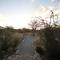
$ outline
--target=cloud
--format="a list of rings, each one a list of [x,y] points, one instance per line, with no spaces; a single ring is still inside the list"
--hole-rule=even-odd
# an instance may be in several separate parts
[[[0,17],[4,15],[0,13]]]
[[[38,16],[46,17],[48,15],[49,11],[46,7],[45,9],[45,6],[41,6],[43,5],[39,6],[39,8],[37,8],[34,12],[33,10],[33,15]]]
[[[56,4],[58,5],[52,4],[48,4],[47,6],[41,5],[37,8],[36,7],[33,11],[33,16],[40,16],[44,18],[47,17],[49,17],[51,13],[50,12],[52,9],[54,12],[54,14],[58,14],[60,18],[60,3]]]
[[[33,3],[35,0],[32,0]]]
[[[56,0],[51,0],[51,2],[54,2]]]
[[[59,3],[60,1],[60,0],[55,0],[55,2]]]

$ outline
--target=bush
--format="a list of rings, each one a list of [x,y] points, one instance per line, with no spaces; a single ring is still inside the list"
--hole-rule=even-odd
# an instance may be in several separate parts
[[[36,40],[35,42],[36,46],[35,44],[36,47],[36,50],[40,55],[42,58],[42,59],[47,60],[60,60],[60,27],[47,27],[45,28],[40,30],[40,35],[37,36],[40,36],[40,39]]]
[[[3,60],[4,57],[7,57],[11,55],[12,53],[13,55],[16,50],[17,45],[21,42],[23,35],[17,32],[13,29],[6,28],[4,29],[0,29],[0,60]]]
[[[47,27],[49,28],[45,28],[45,32],[43,33],[45,33],[46,43],[45,42],[46,46],[46,47],[48,55],[48,59],[51,60],[56,60],[60,59],[60,39],[59,41],[60,37],[60,28],[55,28],[57,27],[51,28],[53,27]]]

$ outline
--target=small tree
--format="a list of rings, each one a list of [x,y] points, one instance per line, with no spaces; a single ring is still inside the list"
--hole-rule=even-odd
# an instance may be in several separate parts
[[[29,25],[32,29],[33,33],[34,36],[35,34],[35,32],[39,26],[39,24],[37,20],[32,20]]]

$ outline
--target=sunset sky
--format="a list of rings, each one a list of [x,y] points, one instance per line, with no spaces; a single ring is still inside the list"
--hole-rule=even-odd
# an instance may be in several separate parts
[[[56,13],[54,14],[58,14],[60,18],[60,0],[0,0],[0,26],[12,26],[16,28],[22,28],[26,27],[27,28],[28,27],[28,23],[29,23],[32,17],[36,16],[40,16],[44,18],[49,17],[50,13],[50,10],[52,10]]]

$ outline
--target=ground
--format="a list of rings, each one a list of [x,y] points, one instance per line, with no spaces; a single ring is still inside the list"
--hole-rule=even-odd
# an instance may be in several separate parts
[[[14,55],[10,56],[9,56],[7,60],[41,60],[40,56],[39,55],[35,50],[32,45],[33,43],[33,41],[34,37],[30,35],[26,35],[21,43],[21,45],[20,43],[16,49],[16,53]]]

